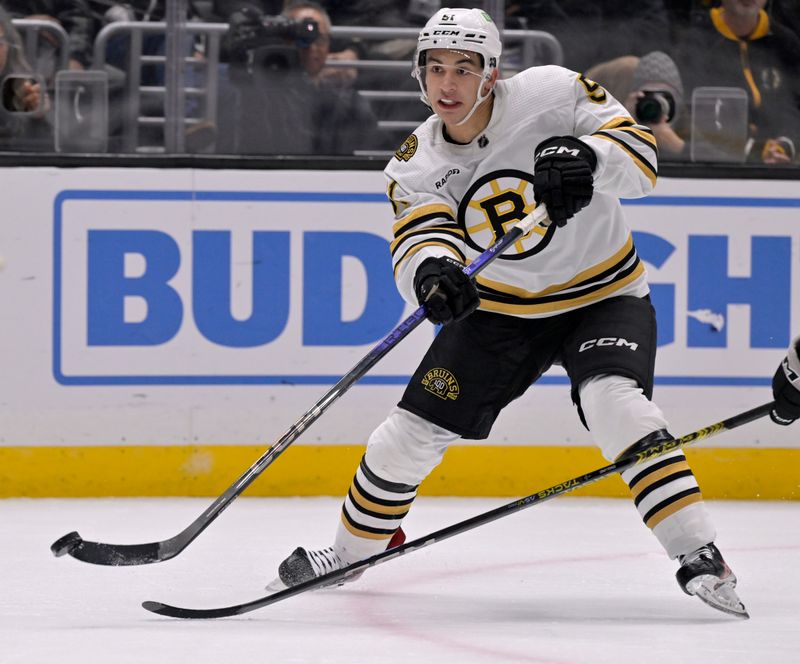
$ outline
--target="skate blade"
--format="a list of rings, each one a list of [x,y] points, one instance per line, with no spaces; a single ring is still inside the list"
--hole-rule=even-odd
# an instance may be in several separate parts
[[[265,586],[265,590],[271,594],[285,590],[290,587],[283,583],[279,576]],[[340,587],[348,581],[338,580],[318,587],[318,590],[330,588],[335,588]]]
[[[269,593],[273,593],[278,592],[284,590],[289,587],[281,581],[280,577],[276,577],[276,578],[266,585],[265,588]]]
[[[749,614],[735,591],[732,583],[722,582],[716,577],[708,575],[703,575],[695,579],[688,585],[687,590],[709,606],[717,610],[741,619],[750,619]]]

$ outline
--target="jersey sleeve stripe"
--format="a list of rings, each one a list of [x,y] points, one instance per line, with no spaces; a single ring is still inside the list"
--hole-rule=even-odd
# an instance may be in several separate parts
[[[610,141],[618,145],[629,154],[633,161],[649,180],[654,187],[657,179],[657,171],[653,165],[639,153],[618,137],[609,135],[604,132],[594,134],[597,138]]]
[[[396,222],[393,226],[392,231],[394,235],[401,233],[410,224],[415,225],[423,221],[439,217],[455,222],[455,215],[453,211],[449,206],[442,204],[432,204],[418,207],[412,212]]]
[[[464,231],[458,228],[448,228],[437,227],[421,229],[416,231],[410,231],[403,236],[398,238],[391,242],[390,249],[392,256],[402,246],[408,243],[412,238],[421,237],[422,240],[429,239],[435,240],[440,238],[445,239],[443,236],[450,236],[460,241],[464,241]]]
[[[418,243],[412,246],[397,260],[394,266],[394,274],[397,275],[398,269],[402,263],[410,258],[421,249],[427,246],[433,246],[442,247],[453,253],[456,258],[463,263],[466,263],[466,258],[460,248],[454,244],[443,240]]]

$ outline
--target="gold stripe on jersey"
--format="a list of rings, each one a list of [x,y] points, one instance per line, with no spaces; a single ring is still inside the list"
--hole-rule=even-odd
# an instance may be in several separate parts
[[[636,165],[646,176],[653,186],[655,186],[657,177],[657,172],[653,165],[635,150],[626,143],[618,138],[614,136],[603,133],[594,133],[593,136],[605,140],[607,140],[621,147],[631,156],[632,160]]]
[[[623,276],[608,283],[604,286],[583,294],[574,296],[567,294],[563,294],[563,299],[542,303],[515,303],[506,301],[500,302],[492,299],[492,296],[479,289],[482,310],[513,315],[542,315],[555,313],[582,306],[604,299],[619,290],[639,279],[644,273],[644,264],[637,258],[632,270]],[[480,277],[477,278],[480,286]]]
[[[411,205],[409,203],[395,198],[395,192],[398,182],[391,180],[387,189],[387,195],[392,206],[395,217]]]
[[[390,251],[393,253],[399,245],[411,238],[418,236],[428,236],[434,234],[442,234],[452,236],[456,238],[460,241],[464,241],[464,231],[455,222],[433,226],[427,226],[421,229],[410,229],[395,238],[390,245]]]
[[[497,282],[478,276],[477,280],[480,285],[520,299],[531,299],[538,298],[562,291],[586,285],[605,273],[620,269],[629,261],[629,255],[633,250],[633,236],[629,234],[627,240],[620,249],[607,259],[595,265],[580,272],[567,282],[550,286],[538,292],[532,292],[516,287]]]
[[[421,249],[428,246],[435,246],[444,248],[451,252],[457,259],[463,263],[466,263],[466,258],[461,250],[456,246],[445,241],[438,241],[432,240],[427,242],[422,242],[411,247],[399,258],[393,268],[395,276],[401,264],[410,258]]]
[[[396,221],[392,228],[393,235],[395,236],[407,229],[419,223],[420,218],[435,218],[440,217],[451,221],[455,221],[455,214],[451,208],[444,204],[432,204],[419,207],[401,219]]]
[[[618,117],[598,128],[595,133],[600,133],[606,131],[615,130],[629,133],[639,138],[653,148],[657,150],[657,142],[651,130],[646,126],[637,124],[631,117]]]

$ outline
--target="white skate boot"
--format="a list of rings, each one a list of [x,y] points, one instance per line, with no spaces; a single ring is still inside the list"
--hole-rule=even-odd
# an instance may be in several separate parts
[[[332,547],[316,551],[311,551],[299,547],[279,565],[278,576],[265,587],[268,591],[277,592],[342,568],[344,565],[339,557],[334,551]],[[344,581],[340,581],[335,585],[343,585]]]
[[[266,586],[266,591],[277,592],[340,569],[346,566],[332,547],[315,551],[299,547],[279,565],[278,576]],[[390,540],[387,549],[396,547],[404,543],[406,538],[402,528],[398,528]],[[330,585],[340,586],[357,580],[364,573],[361,572],[335,582]]]
[[[712,542],[688,554],[679,557],[680,567],[676,574],[676,578],[682,590],[690,595],[695,595],[711,607],[739,618],[748,619],[749,615],[735,591],[737,579],[722,557],[721,553]]]

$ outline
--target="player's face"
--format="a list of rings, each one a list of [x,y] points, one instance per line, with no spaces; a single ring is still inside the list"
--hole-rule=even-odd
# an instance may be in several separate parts
[[[420,68],[421,79],[425,87],[426,93],[433,110],[446,124],[455,124],[462,120],[471,109],[476,100],[482,81],[483,67],[480,62],[480,56],[473,52],[433,49],[426,52],[426,65]]]

